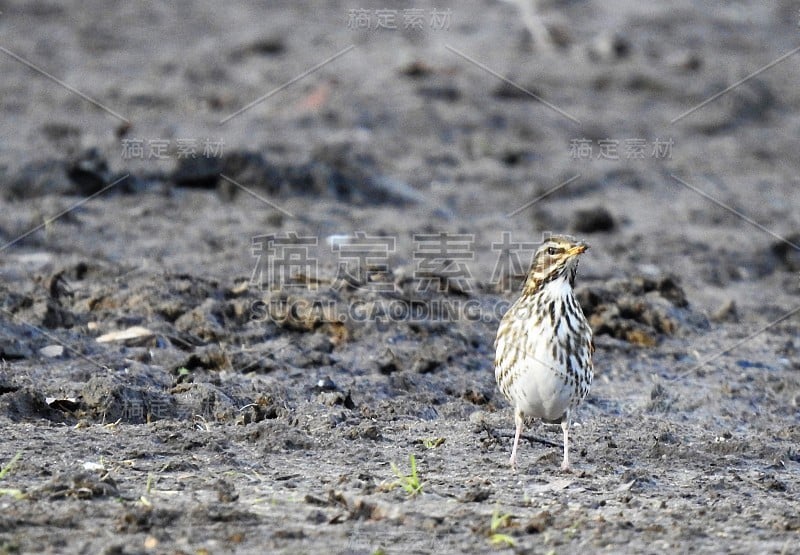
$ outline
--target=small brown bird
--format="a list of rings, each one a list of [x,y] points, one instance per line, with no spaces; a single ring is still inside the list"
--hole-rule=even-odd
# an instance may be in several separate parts
[[[569,470],[568,435],[571,413],[588,393],[593,377],[592,355],[594,351],[591,329],[573,292],[579,257],[589,246],[566,235],[548,237],[536,252],[520,297],[510,308],[501,320],[496,337],[495,376],[500,390],[513,406],[516,428],[510,463],[515,468],[517,449],[525,418],[539,418],[548,423],[560,423],[563,431],[564,447],[562,470]]]

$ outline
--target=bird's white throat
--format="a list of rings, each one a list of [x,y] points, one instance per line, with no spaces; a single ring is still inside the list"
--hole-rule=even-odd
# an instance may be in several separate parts
[[[550,300],[555,301],[563,299],[573,294],[573,289],[566,275],[563,275],[546,283],[539,291],[539,295],[546,301]]]

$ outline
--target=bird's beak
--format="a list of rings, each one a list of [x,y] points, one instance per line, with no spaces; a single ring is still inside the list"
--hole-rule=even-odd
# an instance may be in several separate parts
[[[576,244],[570,248],[566,253],[570,256],[576,256],[581,254],[586,251],[590,247],[586,244],[582,242]]]

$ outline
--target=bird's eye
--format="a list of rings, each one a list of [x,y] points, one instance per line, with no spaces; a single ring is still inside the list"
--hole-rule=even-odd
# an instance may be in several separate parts
[[[554,247],[549,247],[546,252],[547,252],[548,255],[553,256],[557,254],[557,249]]]

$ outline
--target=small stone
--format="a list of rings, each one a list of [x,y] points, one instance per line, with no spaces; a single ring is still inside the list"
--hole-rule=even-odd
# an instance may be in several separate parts
[[[716,322],[722,322],[726,321],[733,322],[739,322],[736,304],[734,300],[728,299],[713,312],[711,316],[711,319]]]
[[[39,352],[43,357],[48,358],[56,358],[62,356],[64,352],[64,347],[61,345],[50,345],[40,349]]]
[[[335,383],[330,377],[326,376],[326,377],[319,380],[316,385],[316,388],[321,391],[334,391],[338,389]]]
[[[578,210],[574,213],[573,228],[576,232],[583,233],[608,232],[613,230],[616,224],[613,216],[604,206],[598,206],[592,209]]]

